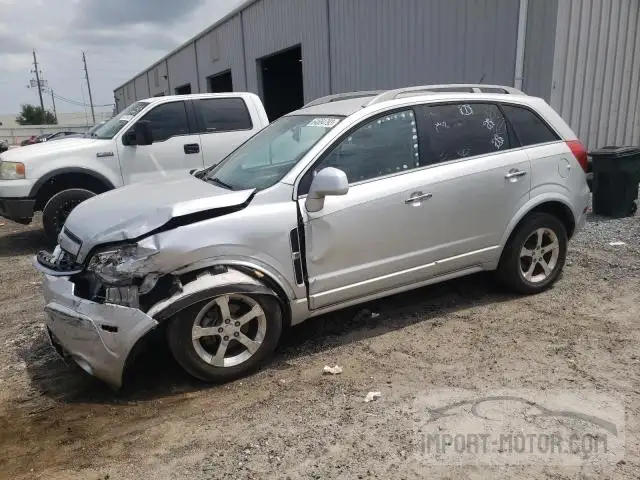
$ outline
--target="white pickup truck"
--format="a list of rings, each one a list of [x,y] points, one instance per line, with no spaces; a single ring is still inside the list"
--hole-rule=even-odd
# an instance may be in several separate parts
[[[163,178],[173,173],[200,169],[218,162],[246,140],[269,123],[266,113],[258,95],[243,93],[204,94],[154,97],[134,103],[86,137],[65,139],[8,150],[0,155],[0,216],[24,224],[30,223],[35,212],[42,211],[44,231],[50,239],[55,239],[72,209],[81,202],[97,194],[132,183]]]

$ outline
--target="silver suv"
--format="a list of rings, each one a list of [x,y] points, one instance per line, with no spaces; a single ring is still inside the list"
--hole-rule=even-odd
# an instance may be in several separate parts
[[[69,216],[54,252],[39,252],[33,264],[45,274],[44,289],[50,339],[59,352],[75,360],[84,370],[119,388],[131,354],[150,332],[163,325],[174,358],[189,374],[206,381],[226,381],[244,375],[265,360],[275,349],[284,328],[329,311],[480,271],[495,271],[509,288],[527,295],[543,291],[555,282],[564,266],[568,240],[583,225],[590,195],[585,179],[586,151],[566,123],[543,101],[507,87],[479,85],[423,86],[383,92],[358,92],[319,99],[267,126],[218,164],[191,174],[177,174],[159,182],[134,184],[82,202]]]

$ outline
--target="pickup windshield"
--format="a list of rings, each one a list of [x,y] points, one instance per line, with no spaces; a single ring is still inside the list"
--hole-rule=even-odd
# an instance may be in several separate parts
[[[112,118],[95,130],[91,135],[93,138],[106,139],[111,139],[134,117],[144,109],[150,102],[139,101],[129,106],[117,115]]]
[[[314,145],[341,121],[343,117],[331,116],[293,115],[283,117],[270,124],[234,151],[224,160],[205,174],[203,179],[219,186],[233,190],[256,189],[265,189],[280,181]]]

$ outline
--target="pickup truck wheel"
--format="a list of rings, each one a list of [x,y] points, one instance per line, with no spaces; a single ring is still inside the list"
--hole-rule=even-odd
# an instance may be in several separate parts
[[[546,213],[533,213],[524,219],[506,246],[497,272],[500,279],[506,287],[519,293],[532,294],[542,292],[551,286],[559,277],[565,264],[568,240],[566,229],[561,221],[554,216]]]
[[[273,297],[266,295],[251,295],[242,293],[221,295],[199,303],[182,311],[171,319],[167,331],[169,347],[176,360],[189,374],[203,381],[218,383],[229,381],[241,377],[254,370],[274,351],[278,343],[282,329],[282,314],[279,302]]]
[[[43,209],[43,225],[46,236],[51,240],[55,241],[63,227],[68,216],[75,207],[82,202],[94,196],[94,192],[84,189],[68,189],[60,192],[51,197]]]

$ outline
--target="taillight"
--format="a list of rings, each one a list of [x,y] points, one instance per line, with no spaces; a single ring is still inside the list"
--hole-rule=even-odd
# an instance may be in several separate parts
[[[566,142],[573,154],[576,159],[584,171],[587,172],[588,170],[588,152],[579,140],[571,140]]]

